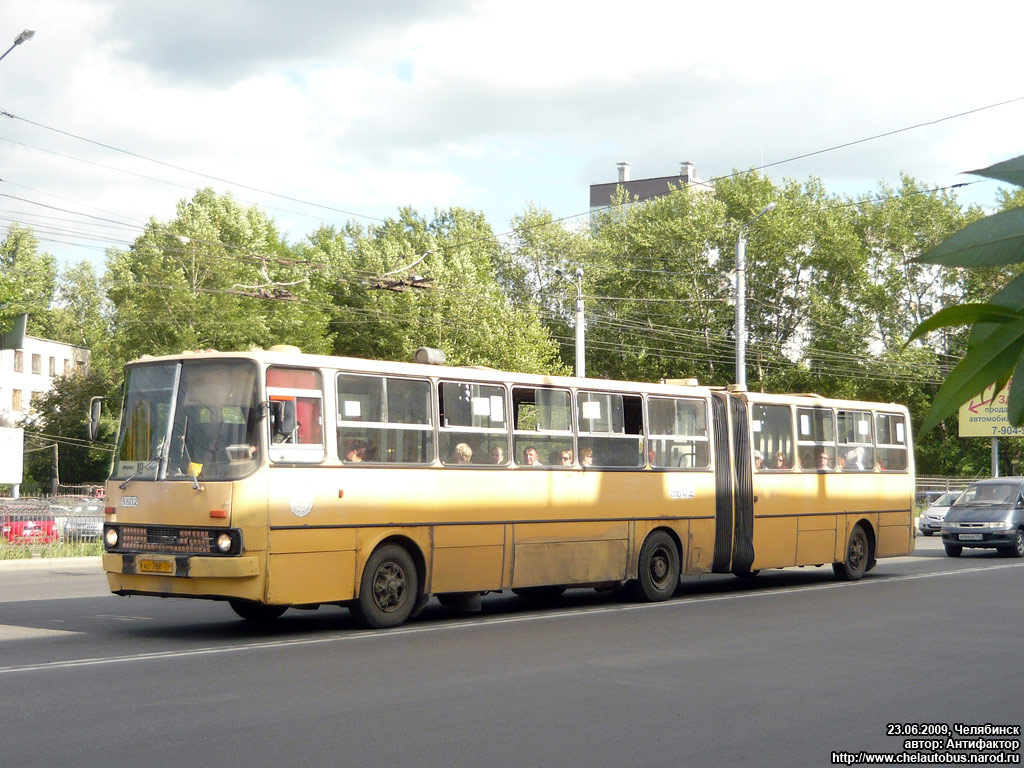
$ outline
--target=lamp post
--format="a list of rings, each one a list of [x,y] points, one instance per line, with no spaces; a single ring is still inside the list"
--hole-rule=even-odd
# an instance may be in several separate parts
[[[576,288],[577,292],[575,320],[575,372],[577,377],[585,377],[585,331],[583,290],[583,268],[577,268],[575,272],[576,281],[571,279],[560,269],[554,270],[557,276],[573,284]]]
[[[749,221],[741,226],[736,246],[736,309],[735,324],[736,346],[736,383],[741,389],[746,389],[746,329],[745,306],[745,270],[746,266],[745,251],[746,244],[745,231],[764,215],[776,207],[776,202],[771,202]]]
[[[34,30],[25,29],[27,30],[22,31],[11,46],[0,56],[0,62],[16,47],[33,38],[35,34]]]

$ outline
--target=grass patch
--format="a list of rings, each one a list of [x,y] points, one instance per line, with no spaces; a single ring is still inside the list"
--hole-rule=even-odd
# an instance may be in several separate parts
[[[103,545],[101,541],[86,542],[78,541],[72,542],[68,541],[46,545],[30,545],[21,546],[5,544],[0,544],[0,560],[28,559],[37,556],[44,558],[83,557],[90,556],[98,556],[103,554]]]

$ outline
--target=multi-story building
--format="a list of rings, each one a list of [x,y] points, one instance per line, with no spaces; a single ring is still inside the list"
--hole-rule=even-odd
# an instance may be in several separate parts
[[[91,355],[90,349],[26,335],[18,348],[0,349],[0,426],[14,426],[30,416],[34,397],[51,389],[54,379],[60,376],[84,373],[88,371]]]

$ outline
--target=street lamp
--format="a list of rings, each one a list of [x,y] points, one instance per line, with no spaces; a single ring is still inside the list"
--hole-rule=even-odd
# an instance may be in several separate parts
[[[772,202],[767,205],[754,217],[740,228],[736,248],[736,315],[735,319],[736,351],[736,385],[742,389],[746,389],[746,362],[745,358],[746,336],[745,301],[745,249],[746,245],[745,234],[746,229],[751,226],[761,217],[775,208],[777,203]]]
[[[575,272],[576,281],[571,279],[560,269],[555,269],[555,274],[559,277],[575,285],[577,292],[575,322],[575,372],[577,377],[585,377],[585,340],[584,335],[585,331],[583,289],[583,268],[577,268]]]
[[[34,30],[25,29],[27,30],[22,31],[11,46],[0,56],[0,62],[16,47],[33,38],[35,34]]]

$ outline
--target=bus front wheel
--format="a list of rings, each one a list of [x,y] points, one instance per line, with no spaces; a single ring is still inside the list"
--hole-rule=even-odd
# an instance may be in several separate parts
[[[833,563],[833,569],[837,578],[846,581],[859,580],[865,573],[871,558],[870,545],[867,534],[859,523],[851,532],[843,562]]]
[[[672,596],[680,580],[680,556],[674,541],[670,535],[663,531],[654,531],[647,537],[642,546],[638,560],[638,578],[630,584],[630,593],[634,599],[647,602],[663,601]]]
[[[418,575],[412,559],[406,549],[395,544],[387,544],[374,551],[364,569],[358,598],[349,608],[359,623],[369,628],[388,628],[400,625],[409,617],[415,607],[418,590]]]

